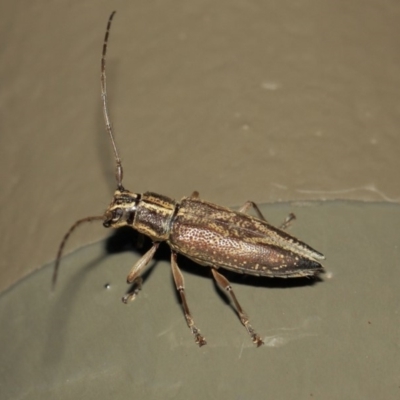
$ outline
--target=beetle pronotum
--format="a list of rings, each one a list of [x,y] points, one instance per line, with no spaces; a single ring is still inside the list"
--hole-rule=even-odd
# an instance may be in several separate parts
[[[175,284],[180,296],[186,321],[199,347],[207,343],[195,324],[188,307],[183,276],[177,264],[177,253],[181,254],[201,265],[210,267],[213,276],[219,287],[228,294],[236,309],[240,320],[257,346],[263,345],[263,341],[250,324],[248,317],[238,301],[229,282],[218,270],[225,269],[238,273],[269,277],[311,277],[317,275],[324,270],[320,263],[325,257],[311,247],[283,231],[294,215],[290,215],[278,229],[268,223],[255,203],[248,200],[237,212],[200,199],[198,192],[193,192],[190,197],[185,197],[179,202],[165,196],[149,192],[138,194],[126,190],[122,185],[123,173],[122,165],[113,134],[108,111],[106,84],[106,51],[111,24],[115,11],[109,17],[104,40],[101,62],[101,94],[106,130],[110,138],[115,157],[117,189],[109,206],[102,216],[86,217],[75,222],[65,235],[58,249],[53,276],[53,287],[55,286],[62,253],[67,240],[73,231],[82,223],[102,219],[104,227],[116,227],[129,226],[153,240],[152,246],[131,269],[127,277],[127,282],[133,284],[135,289],[122,298],[125,303],[135,298],[142,284],[141,274],[152,259],[160,243],[165,240],[171,250],[171,267]],[[248,215],[247,210],[254,208],[258,218]]]

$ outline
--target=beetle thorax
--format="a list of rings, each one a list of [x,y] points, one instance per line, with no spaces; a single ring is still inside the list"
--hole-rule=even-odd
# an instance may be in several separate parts
[[[117,228],[124,226],[131,226],[132,228],[156,241],[163,241],[169,239],[170,227],[175,211],[179,205],[176,201],[165,196],[149,192],[142,194],[137,194],[124,190],[116,190],[114,194],[113,200],[104,215],[104,226]]]

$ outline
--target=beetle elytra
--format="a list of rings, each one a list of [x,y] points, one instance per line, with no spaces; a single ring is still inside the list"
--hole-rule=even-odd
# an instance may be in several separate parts
[[[207,342],[195,324],[187,303],[184,280],[177,263],[177,254],[181,254],[201,265],[210,267],[213,276],[219,287],[228,294],[236,309],[240,320],[256,345],[259,346],[264,343],[249,322],[249,318],[239,303],[229,282],[218,270],[225,269],[235,272],[263,277],[315,277],[324,270],[320,262],[325,256],[283,230],[294,216],[290,215],[284,224],[277,228],[268,223],[255,203],[247,201],[238,212],[200,199],[198,192],[193,192],[191,196],[183,198],[179,202],[165,196],[150,192],[137,194],[125,189],[122,184],[123,169],[112,131],[107,102],[106,77],[106,51],[111,24],[115,11],[109,16],[103,47],[101,62],[101,94],[106,130],[110,138],[115,158],[117,188],[110,204],[102,216],[93,216],[84,218],[75,222],[65,235],[59,247],[53,274],[53,287],[55,286],[62,253],[67,240],[76,227],[85,222],[102,219],[104,226],[116,228],[128,226],[149,237],[154,242],[152,246],[131,269],[127,278],[127,283],[133,283],[135,289],[122,298],[125,303],[135,298],[142,284],[141,274],[152,259],[160,243],[165,241],[171,249],[171,267],[176,288],[179,292],[186,321],[198,345],[203,346]],[[246,213],[251,207],[255,210],[257,218]]]

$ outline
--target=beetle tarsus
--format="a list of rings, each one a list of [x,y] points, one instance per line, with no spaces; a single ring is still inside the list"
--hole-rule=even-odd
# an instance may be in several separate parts
[[[124,296],[122,297],[122,301],[125,305],[126,304],[131,301],[132,301],[137,297],[139,293],[142,288],[143,279],[139,276],[135,278],[134,283],[134,289],[132,290]]]
[[[199,345],[199,347],[203,347],[202,346],[207,344],[207,342],[203,336],[201,335],[199,330],[194,326],[193,326],[191,327],[190,327],[192,332],[195,337],[195,343]]]
[[[250,325],[245,326],[251,337],[254,344],[258,347],[262,346],[264,343],[264,342],[261,338],[253,329]]]
[[[279,226],[279,229],[284,230],[286,230],[292,223],[296,218],[296,217],[294,213],[290,213],[286,218],[284,222]]]

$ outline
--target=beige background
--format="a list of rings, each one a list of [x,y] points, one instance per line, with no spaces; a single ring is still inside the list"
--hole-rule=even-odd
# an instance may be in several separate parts
[[[53,260],[62,235],[74,221],[84,216],[102,213],[108,204],[114,188],[112,156],[102,121],[99,91],[100,52],[107,18],[112,9],[118,10],[111,35],[108,63],[108,82],[112,116],[125,170],[125,187],[140,192],[151,190],[177,198],[198,190],[203,198],[228,206],[238,206],[248,199],[261,203],[291,200],[352,199],[371,201],[398,202],[400,195],[398,180],[400,108],[400,6],[398,1],[311,1],[80,1],[36,2],[4,1],[0,3],[1,55],[0,73],[1,133],[1,227],[0,291],[5,289],[30,272]],[[81,229],[67,246],[69,251],[108,235],[99,223]]]

